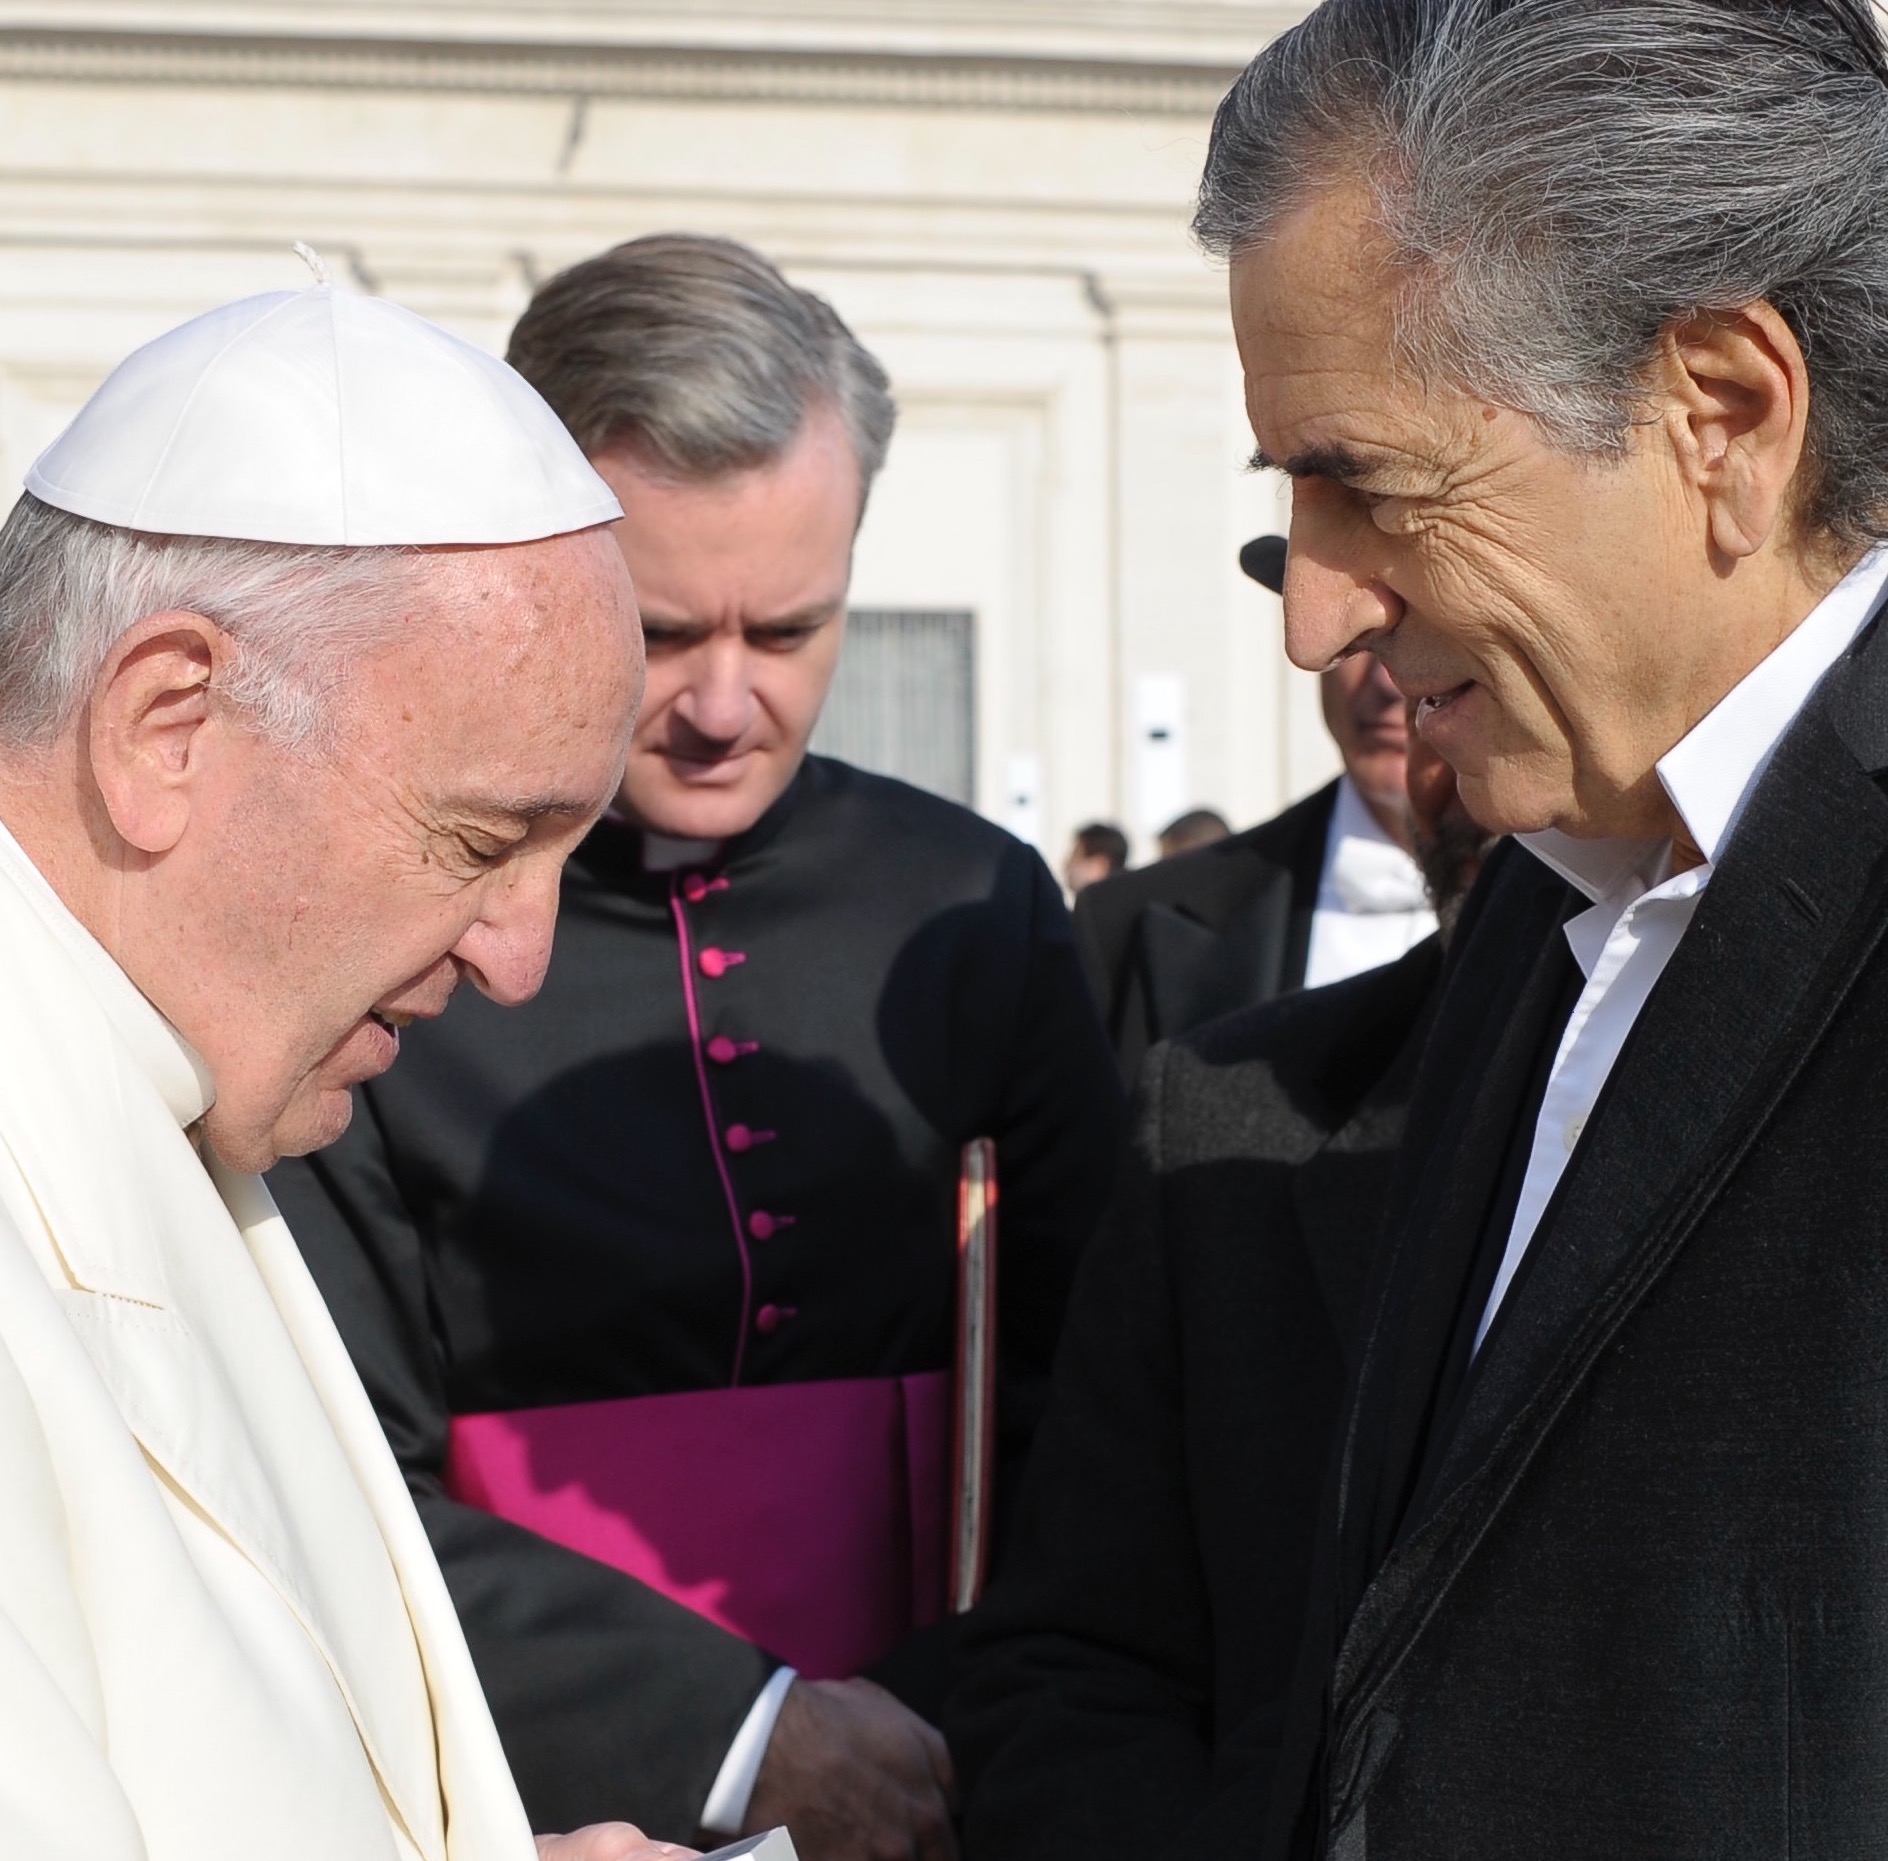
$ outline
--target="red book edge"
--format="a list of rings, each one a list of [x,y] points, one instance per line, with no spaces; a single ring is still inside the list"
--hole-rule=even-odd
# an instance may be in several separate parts
[[[949,1612],[960,1615],[975,1605],[982,1592],[987,1574],[994,1475],[997,1289],[997,1170],[995,1141],[979,1137],[963,1147],[959,1184],[956,1335],[953,1392],[951,1526],[948,1589]]]

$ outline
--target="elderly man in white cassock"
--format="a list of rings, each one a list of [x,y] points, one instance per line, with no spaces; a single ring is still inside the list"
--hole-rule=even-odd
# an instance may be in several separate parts
[[[0,536],[0,1856],[38,1861],[531,1861],[530,1834],[449,1601],[375,1414],[256,1172],[339,1134],[353,1085],[393,1064],[404,1023],[439,1012],[462,979],[507,1003],[532,995],[550,947],[560,865],[617,786],[643,676],[634,600],[608,526],[619,506],[533,391],[504,366],[397,308],[323,287],[249,300],[188,323],[126,361],[37,465]],[[538,1841],[558,1861],[676,1855],[620,1825]]]

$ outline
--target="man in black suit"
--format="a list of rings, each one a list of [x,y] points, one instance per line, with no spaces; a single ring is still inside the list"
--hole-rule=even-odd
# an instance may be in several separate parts
[[[1357,1861],[1876,1854],[1888,1823],[1888,1091],[1888,644],[1878,620],[1888,568],[1888,63],[1866,0],[1331,0],[1251,65],[1218,113],[1196,227],[1232,264],[1231,300],[1259,453],[1296,479],[1285,619],[1289,653],[1306,667],[1368,649],[1388,665],[1482,825],[1522,837],[1493,858],[1454,944],[1419,1076],[1328,1494],[1262,1852]]]
[[[1374,660],[1364,656],[1328,670],[1321,683],[1322,714],[1343,761],[1343,775],[1259,826],[1089,887],[1077,899],[1074,917],[1078,947],[1126,1076],[1132,1080],[1149,1045],[1309,983],[1315,986],[1394,960],[1434,929],[1409,848],[1403,801],[1403,761],[1408,739],[1402,698]],[[1282,586],[1284,552],[1280,538],[1260,538],[1241,553],[1247,573],[1277,594]]]
[[[1394,960],[1436,928],[1408,844],[1403,798],[1403,752],[1408,743],[1401,695],[1367,654],[1330,669],[1322,680],[1323,718],[1345,764],[1342,776],[1253,828],[1087,888],[1074,905],[1074,935],[1124,1074],[1131,1079],[1153,1043],[1310,983],[1315,987]]]
[[[1249,1834],[1262,1812],[1299,1636],[1318,1494],[1353,1355],[1357,1314],[1442,960],[1433,936],[1394,964],[1232,1015],[1153,1049],[1141,1073],[1135,1142],[1113,1209],[1084,1264],[1009,1559],[971,1625],[971,1660],[947,1722],[965,1789],[967,1861],[1071,1861]],[[1487,843],[1457,802],[1449,765],[1412,742],[1408,773],[1411,825],[1438,913],[1448,925],[1464,900]]]

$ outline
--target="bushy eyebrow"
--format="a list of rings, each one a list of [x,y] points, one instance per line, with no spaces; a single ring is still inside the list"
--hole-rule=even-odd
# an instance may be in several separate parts
[[[1281,461],[1275,459],[1261,447],[1255,448],[1247,463],[1248,471],[1277,470],[1294,479],[1315,477],[1345,484],[1356,484],[1381,474],[1382,462],[1374,461],[1341,445],[1307,448]]]

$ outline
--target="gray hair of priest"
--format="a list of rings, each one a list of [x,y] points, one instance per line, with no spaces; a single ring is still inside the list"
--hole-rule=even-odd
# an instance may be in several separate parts
[[[317,738],[331,714],[330,698],[345,684],[360,654],[388,638],[420,597],[422,552],[401,548],[310,547],[150,534],[96,523],[49,506],[23,493],[0,530],[0,748],[30,751],[56,739],[86,700],[114,644],[148,615],[174,610],[198,613],[218,623],[236,642],[236,660],[220,696],[260,732],[286,745]]]
[[[1553,442],[1578,453],[1617,453],[1637,416],[1662,333],[1685,319],[1767,301],[1786,319],[1804,351],[1812,383],[1802,517],[1806,529],[1854,546],[1888,533],[1888,60],[1869,0],[1329,0],[1254,59],[1217,111],[1194,227],[1209,252],[1233,259],[1261,245],[1279,220],[1336,178],[1365,182],[1390,244],[1398,344],[1404,364],[1531,416]]]
[[[695,483],[771,463],[787,451],[815,406],[834,407],[845,423],[866,493],[885,458],[897,416],[886,372],[823,298],[791,284],[759,254],[731,240],[671,232],[630,241],[565,270],[540,288],[514,329],[506,357],[556,411],[589,456],[616,444],[632,447],[658,472]]]

